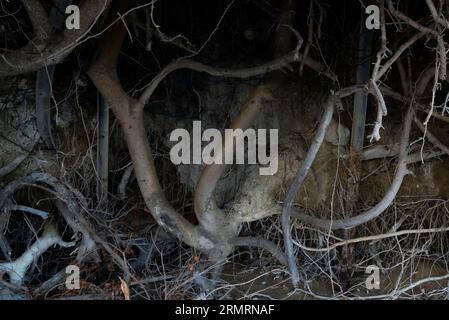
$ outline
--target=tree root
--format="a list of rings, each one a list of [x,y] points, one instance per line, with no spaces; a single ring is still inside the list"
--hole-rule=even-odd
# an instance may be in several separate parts
[[[324,140],[327,129],[331,122],[334,111],[337,97],[330,96],[326,102],[325,112],[321,120],[313,141],[305,158],[302,163],[294,180],[290,187],[284,202],[281,219],[285,245],[285,250],[287,255],[289,267],[292,279],[293,286],[297,287],[299,283],[299,272],[297,267],[296,260],[293,250],[293,245],[291,233],[291,215],[294,198],[301,187]]]
[[[10,283],[16,285],[22,285],[25,275],[31,264],[35,261],[52,246],[57,244],[58,245],[65,248],[74,247],[75,242],[64,242],[54,226],[50,224],[51,225],[47,225],[41,237],[37,241],[33,243],[29,249],[22,254],[19,258],[12,262],[0,263],[0,271],[6,272],[9,276]]]
[[[246,246],[252,247],[256,247],[264,249],[271,253],[280,263],[286,266],[288,265],[287,257],[285,255],[274,243],[265,239],[256,237],[238,237],[231,240],[231,244],[237,247]]]
[[[13,194],[20,188],[27,185],[34,185],[41,188],[41,186],[35,183],[43,183],[49,185],[53,189],[44,189],[55,194],[58,198],[55,202],[56,206],[60,209],[61,214],[75,234],[82,234],[82,240],[78,250],[77,260],[80,261],[96,251],[95,241],[93,239],[93,232],[85,218],[80,214],[81,210],[76,202],[73,198],[73,193],[64,184],[54,177],[44,173],[34,173],[16,180],[8,184],[0,193],[0,210],[3,210],[8,207],[8,204]]]
[[[394,200],[402,184],[403,178],[411,172],[407,168],[407,161],[409,141],[411,126],[414,116],[414,109],[412,104],[410,106],[405,117],[405,124],[401,138],[399,159],[394,178],[389,188],[381,201],[377,203],[374,207],[363,213],[350,218],[337,220],[323,219],[310,216],[299,211],[293,211],[293,216],[304,222],[323,229],[332,230],[353,228],[368,222],[376,218],[385,211]]]

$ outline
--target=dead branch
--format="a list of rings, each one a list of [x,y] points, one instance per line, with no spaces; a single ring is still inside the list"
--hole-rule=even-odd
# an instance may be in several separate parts
[[[77,262],[82,263],[89,257],[98,259],[96,250],[98,244],[104,248],[118,264],[123,270],[125,279],[130,279],[130,273],[127,265],[123,258],[114,251],[107,242],[100,237],[88,221],[82,214],[78,204],[73,197],[73,188],[67,187],[57,179],[45,173],[34,173],[26,177],[21,178],[7,185],[0,194],[0,210],[4,207],[11,195],[19,188],[25,185],[31,185],[41,187],[35,183],[43,183],[51,186],[53,190],[45,189],[45,190],[53,193],[56,197],[55,204],[62,216],[75,234],[82,234],[80,246],[76,249],[77,255]]]
[[[444,152],[440,150],[430,150],[428,151],[421,151],[410,154],[407,158],[407,164],[412,164],[417,162],[421,162],[422,163],[427,160],[428,160],[445,155],[445,152]]]

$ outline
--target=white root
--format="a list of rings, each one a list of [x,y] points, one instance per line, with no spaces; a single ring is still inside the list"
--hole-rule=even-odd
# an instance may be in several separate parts
[[[53,225],[48,225],[45,229],[41,237],[37,241],[33,243],[29,249],[24,252],[21,256],[14,261],[5,263],[0,263],[0,271],[6,272],[9,276],[9,280],[11,284],[20,286],[23,282],[27,271],[34,261],[35,261],[52,246],[57,244],[58,245],[65,248],[73,247],[76,242],[64,242]]]
[[[11,205],[9,208],[9,210],[14,211],[20,211],[29,213],[40,217],[43,219],[47,219],[49,215],[48,212],[47,212],[33,208],[27,206],[19,205]]]
[[[373,141],[379,141],[381,138],[380,133],[380,129],[383,128],[383,119],[387,114],[387,110],[385,101],[381,92],[374,80],[371,81],[371,86],[373,93],[376,98],[378,103],[378,107],[376,120],[374,124],[374,127],[371,134],[368,137],[371,143]]]

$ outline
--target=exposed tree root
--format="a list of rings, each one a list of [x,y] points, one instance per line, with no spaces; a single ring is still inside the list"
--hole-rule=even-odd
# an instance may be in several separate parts
[[[0,209],[4,209],[9,206],[9,202],[13,194],[20,188],[27,185],[40,186],[35,183],[41,183],[49,185],[54,190],[51,190],[58,198],[55,203],[61,211],[61,214],[72,229],[75,234],[82,234],[82,241],[78,251],[77,259],[80,261],[90,254],[96,251],[95,241],[93,239],[93,230],[90,230],[89,224],[86,219],[82,216],[78,205],[74,199],[72,193],[65,185],[55,178],[45,173],[34,173],[28,176],[23,177],[8,184],[0,193]]]
[[[376,218],[383,213],[394,200],[401,186],[403,180],[406,175],[410,173],[407,167],[407,160],[410,132],[414,114],[414,110],[413,106],[410,106],[404,120],[404,126],[401,138],[400,147],[400,152],[396,171],[390,187],[380,202],[379,202],[369,210],[356,216],[350,218],[337,220],[322,219],[305,214],[299,211],[295,211],[291,214],[296,218],[300,219],[302,222],[310,224],[323,229],[332,230],[353,228],[363,224]]]
[[[238,237],[230,241],[232,244],[238,247],[241,246],[255,247],[264,249],[271,253],[282,265],[288,266],[288,260],[285,254],[272,242],[268,240],[262,238],[254,237]]]
[[[47,225],[41,237],[38,238],[37,241],[32,244],[30,248],[23,253],[20,257],[12,262],[0,263],[0,272],[3,271],[9,275],[9,281],[14,285],[22,285],[25,275],[31,264],[35,261],[52,246],[57,244],[58,245],[65,248],[73,247],[76,242],[66,242],[62,240],[56,229],[53,225]]]
[[[282,227],[284,236],[285,250],[287,255],[289,268],[291,273],[293,286],[297,287],[299,283],[299,274],[294,253],[293,252],[293,246],[291,232],[291,215],[293,203],[295,196],[301,187],[324,140],[325,135],[333,116],[336,102],[334,96],[330,96],[325,103],[325,111],[318,127],[314,138],[308,152],[299,169],[293,182],[290,187],[284,202],[282,213]]]

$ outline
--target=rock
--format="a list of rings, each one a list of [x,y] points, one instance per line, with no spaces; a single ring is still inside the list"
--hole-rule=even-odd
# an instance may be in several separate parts
[[[350,135],[350,130],[345,126],[340,123],[335,122],[333,119],[326,133],[325,137],[325,141],[337,146],[343,146],[348,144],[349,143]]]

